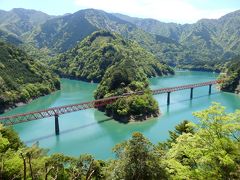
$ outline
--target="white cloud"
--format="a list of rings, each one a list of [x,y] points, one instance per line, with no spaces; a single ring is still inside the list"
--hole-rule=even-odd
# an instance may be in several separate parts
[[[147,18],[152,18],[164,21],[182,23],[192,23],[202,18],[218,18],[223,15],[231,11],[230,9],[209,10],[205,10],[194,7],[189,1],[185,0],[75,0],[75,2],[79,7],[84,8],[92,8],[104,10],[108,12],[121,13],[132,16]],[[203,0],[206,1],[208,0]]]

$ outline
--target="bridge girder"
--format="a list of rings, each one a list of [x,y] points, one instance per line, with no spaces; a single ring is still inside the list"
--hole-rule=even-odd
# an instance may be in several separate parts
[[[139,91],[137,92],[124,94],[121,96],[116,96],[97,100],[75,104],[51,108],[39,111],[32,112],[21,114],[14,115],[10,116],[0,117],[0,123],[7,126],[30,121],[46,118],[73,112],[84,110],[86,109],[97,108],[110,104],[116,101],[117,99],[122,98],[133,95],[140,95],[144,93],[143,91]],[[200,83],[185,85],[167,88],[163,88],[151,91],[153,95],[161,94],[166,93],[171,93],[171,92],[200,87],[217,84],[223,82],[218,80],[216,81],[212,81]]]

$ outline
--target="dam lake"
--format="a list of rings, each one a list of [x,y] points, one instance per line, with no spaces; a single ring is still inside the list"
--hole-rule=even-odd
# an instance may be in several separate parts
[[[195,88],[193,92],[193,99],[190,101],[190,90],[184,90],[171,93],[171,104],[167,107],[167,94],[153,95],[158,102],[161,113],[160,117],[141,122],[122,124],[108,117],[102,112],[95,109],[90,109],[59,116],[60,135],[56,137],[54,127],[54,117],[14,125],[14,129],[19,133],[21,140],[30,146],[38,141],[40,147],[48,149],[50,154],[57,152],[67,155],[78,156],[85,153],[91,154],[97,159],[109,159],[114,157],[112,150],[113,146],[130,138],[133,132],[140,132],[154,143],[166,140],[169,136],[168,131],[173,130],[175,126],[184,120],[188,120],[197,123],[198,119],[193,116],[192,113],[198,111],[208,108],[214,102],[218,102],[225,106],[228,112],[232,112],[240,108],[240,96],[230,93],[221,92],[214,86],[213,86],[211,95],[208,95],[208,86],[205,87]],[[94,100],[93,94],[98,84],[96,84],[73,80],[61,79],[61,90],[46,96],[37,99],[26,105],[14,109],[2,115],[2,116],[28,112],[59,106]],[[157,77],[149,79],[151,89],[156,89],[203,82],[215,80],[219,74],[205,72],[177,71],[175,75],[164,77]]]

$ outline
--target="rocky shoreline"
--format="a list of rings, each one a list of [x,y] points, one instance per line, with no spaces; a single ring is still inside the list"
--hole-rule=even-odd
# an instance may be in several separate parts
[[[18,107],[23,106],[31,102],[33,99],[31,99],[27,102],[20,102],[10,105],[4,107],[0,107],[0,115],[5,113]]]
[[[141,122],[154,118],[159,117],[161,115],[160,110],[157,110],[159,111],[151,114],[147,113],[149,114],[132,115],[128,116],[120,116],[109,111],[106,111],[105,108],[100,108],[102,109],[97,109],[99,110],[106,113],[107,116],[110,117],[119,122],[122,123],[126,124],[132,122]]]

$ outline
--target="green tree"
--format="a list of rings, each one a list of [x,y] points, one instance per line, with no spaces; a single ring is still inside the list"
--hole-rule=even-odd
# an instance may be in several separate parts
[[[50,177],[53,179],[60,179],[64,180],[68,178],[68,174],[66,173],[64,165],[65,166],[69,161],[69,157],[65,156],[62,154],[54,154],[49,157],[47,157],[45,164],[45,180],[47,180],[49,176]]]
[[[17,151],[19,146],[22,146],[22,144],[17,134],[13,130],[13,129],[3,127],[0,123],[0,179],[12,179],[17,178],[15,179],[20,179],[22,175],[22,164],[21,160]]]
[[[15,150],[18,150],[22,145],[23,147],[23,144],[18,135],[13,129],[14,128],[3,128],[3,127],[0,129],[0,133],[2,137],[8,139],[9,143],[8,148]]]
[[[165,142],[161,142],[158,144],[158,148],[162,149],[163,150],[169,150],[172,146],[173,143],[176,143],[177,138],[181,135],[185,133],[189,133],[193,134],[194,132],[194,124],[193,124],[190,122],[186,120],[183,121],[179,124],[176,126],[175,125],[175,130],[173,131],[169,131],[169,139]]]
[[[109,165],[107,169],[108,178],[111,179],[141,180],[150,179],[162,179],[166,178],[166,173],[163,167],[161,162],[161,158],[154,152],[154,147],[149,140],[144,137],[141,133],[134,133],[131,139],[115,146],[114,151],[117,157],[117,160],[112,160]]]
[[[95,179],[101,179],[103,175],[101,173],[101,164],[90,155],[84,154],[86,155],[82,155],[78,158],[71,158],[69,162],[69,168],[67,168],[67,171],[70,177],[70,179],[84,179],[89,180],[94,178]]]
[[[173,179],[228,179],[234,174],[239,173],[240,153],[240,114],[239,110],[234,113],[226,113],[224,109],[220,104],[214,103],[211,107],[200,112],[194,113],[195,116],[199,119],[200,123],[195,126],[195,133],[189,132],[190,133],[185,133],[178,137],[170,150],[166,154],[166,162],[168,169],[168,171]]]

